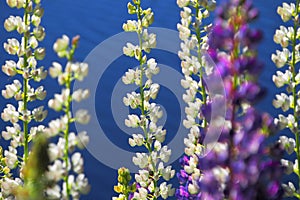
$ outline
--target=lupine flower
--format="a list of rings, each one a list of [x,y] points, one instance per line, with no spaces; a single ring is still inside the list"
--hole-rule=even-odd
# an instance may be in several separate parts
[[[254,77],[258,75],[260,71],[261,65],[256,59],[256,52],[255,48],[261,37],[258,31],[251,30],[247,24],[257,17],[249,13],[257,13],[249,1],[240,2],[230,1],[227,6],[218,13],[219,17],[216,23],[216,30],[214,27],[211,34],[210,44],[212,55],[217,55],[215,61],[218,63],[220,57],[222,62],[226,61],[226,66],[223,70],[223,79],[225,82],[225,88],[227,92],[227,109],[228,114],[227,119],[230,123],[230,128],[224,130],[220,139],[221,144],[228,144],[223,151],[215,151],[200,161],[200,165],[204,171],[204,175],[212,173],[214,178],[218,183],[215,188],[219,193],[221,198],[242,199],[254,199],[258,198],[269,199],[281,199],[282,191],[280,184],[280,180],[282,172],[279,161],[282,154],[281,145],[274,145],[270,151],[280,152],[272,156],[265,153],[268,148],[263,145],[268,133],[272,133],[273,127],[269,124],[270,119],[267,115],[258,113],[251,107],[255,102],[264,92],[256,82],[250,77]],[[243,10],[242,13],[248,13],[242,16],[238,14],[232,14],[238,9]],[[204,191],[206,195],[216,198],[210,190]],[[200,186],[207,188],[209,187],[206,183],[200,180]],[[205,161],[210,164],[206,167]],[[236,17],[236,16],[240,17],[238,22]],[[217,156],[218,160],[213,162],[216,158]],[[213,52],[217,49],[218,53]]]
[[[118,185],[114,186],[114,191],[120,194],[119,195],[118,197],[113,197],[112,200],[125,200],[133,197],[132,192],[133,194],[136,190],[136,183],[133,183],[131,186],[130,182],[132,178],[130,174],[130,171],[126,168],[120,168],[118,171]],[[139,176],[137,176],[138,180],[140,177],[140,180],[143,179]],[[145,174],[147,174],[147,171],[145,170],[144,176],[145,178]],[[148,177],[149,173],[148,175],[146,175]],[[138,181],[140,182],[142,181]]]
[[[84,161],[80,153],[78,152],[71,154],[75,150],[76,146],[83,149],[89,140],[86,132],[83,132],[76,134],[70,130],[70,124],[75,121],[86,125],[89,121],[90,117],[87,111],[82,109],[77,110],[74,117],[70,110],[72,101],[80,101],[87,98],[89,94],[89,91],[80,89],[73,92],[71,90],[71,82],[74,80],[82,80],[87,75],[88,69],[87,64],[73,61],[73,56],[78,42],[73,42],[70,50],[69,45],[70,40],[65,34],[63,37],[57,40],[54,45],[54,49],[57,53],[59,57],[66,57],[68,61],[64,69],[59,63],[55,62],[52,65],[49,72],[52,77],[58,79],[59,84],[63,86],[61,94],[55,94],[53,99],[49,99],[48,106],[57,111],[64,110],[64,115],[57,119],[50,121],[49,126],[45,131],[48,137],[52,137],[61,133],[64,137],[59,137],[57,143],[50,143],[48,151],[51,164],[50,164],[46,173],[47,177],[55,184],[47,188],[46,193],[49,198],[75,199],[79,199],[82,194],[87,194],[90,188],[88,181],[83,172]],[[72,41],[80,39],[77,36]]]
[[[90,118],[90,117],[87,110],[81,109],[77,111],[76,110],[75,116],[75,120],[79,123],[83,124],[87,124],[89,122]]]
[[[273,104],[275,108],[280,108],[286,115],[280,114],[274,121],[278,128],[281,129],[288,128],[294,135],[294,137],[281,136],[279,140],[288,154],[296,153],[296,159],[293,161],[282,159],[281,164],[286,168],[285,173],[289,174],[293,173],[297,175],[298,179],[296,188],[290,181],[288,184],[283,184],[286,196],[295,197],[300,200],[299,190],[300,192],[300,154],[299,135],[300,127],[299,122],[300,114],[299,116],[300,104],[298,87],[300,83],[300,70],[297,72],[297,65],[299,58],[298,37],[299,39],[299,25],[298,21],[299,15],[299,1],[288,4],[284,2],[282,5],[278,7],[277,12],[280,16],[283,22],[291,22],[295,25],[291,27],[280,26],[276,31],[273,38],[275,43],[279,44],[282,48],[282,50],[276,50],[276,54],[272,54],[271,58],[277,68],[283,68],[287,66],[289,68],[285,72],[279,71],[272,77],[273,81],[278,88],[282,87],[286,87],[286,93],[281,93],[276,95]]]
[[[27,184],[22,186],[18,186],[18,187],[14,189],[13,193],[17,199],[32,200],[44,199],[44,190],[49,183],[46,179],[45,172],[49,163],[49,159],[47,151],[48,147],[48,143],[47,138],[43,135],[37,135],[34,139],[34,145],[32,148],[28,161],[25,166],[22,166],[21,173],[22,176],[27,178],[31,181],[31,184]]]
[[[269,133],[274,132],[274,125],[272,125],[270,117],[265,114],[259,114],[252,106],[262,95],[264,91],[255,81],[260,71],[261,65],[256,58],[256,47],[262,35],[257,31],[250,29],[248,23],[257,17],[258,12],[252,5],[250,1],[236,1],[232,0],[225,6],[217,9],[217,18],[209,36],[209,47],[208,52],[215,62],[219,71],[212,73],[220,73],[223,79],[226,93],[227,110],[224,127],[218,143],[215,146],[205,157],[201,157],[194,153],[198,148],[196,144],[202,141],[199,132],[203,135],[206,130],[193,128],[193,132],[190,133],[189,137],[190,143],[185,139],[185,143],[188,147],[186,152],[189,157],[185,157],[180,161],[183,169],[178,175],[181,185],[176,194],[178,199],[281,199],[283,194],[280,184],[283,169],[280,165],[280,159],[282,155],[282,144],[277,144],[270,147],[266,147],[264,142]],[[187,102],[192,100],[196,97],[193,83],[190,79],[186,79],[183,86],[188,87],[187,83],[191,83],[190,90],[186,93],[191,96],[190,98],[184,97]],[[205,117],[210,116],[211,109],[209,103],[201,109]],[[185,123],[188,128],[192,128],[195,121],[190,116]],[[191,110],[193,104],[190,104],[186,112],[196,117],[197,109]],[[186,49],[179,56],[184,58]],[[185,68],[186,75],[190,68]],[[243,14],[236,13],[238,9]],[[183,66],[189,66],[184,63]]]
[[[6,62],[5,65],[2,66],[2,70],[5,74],[9,76],[13,76],[17,74],[16,69],[17,66],[16,65],[15,61],[11,60],[7,61],[4,62]]]
[[[35,118],[35,121],[39,122],[44,120],[46,117],[48,113],[48,111],[46,110],[44,110],[44,106],[39,106],[41,107],[35,108],[32,112],[32,116],[34,120]]]
[[[209,11],[213,9],[216,2],[214,1],[203,1],[199,2],[193,1],[181,1],[177,1],[178,6],[182,8],[180,15],[181,17],[181,23],[177,24],[177,28],[179,31],[179,36],[182,41],[181,44],[181,51],[178,52],[178,55],[181,60],[182,71],[185,76],[185,78],[181,80],[182,87],[186,89],[186,93],[183,95],[183,99],[187,104],[185,108],[186,117],[183,121],[183,124],[189,131],[188,137],[184,139],[185,149],[185,156],[180,160],[182,168],[177,175],[180,185],[179,189],[176,190],[176,195],[177,199],[200,199],[200,189],[198,182],[203,175],[198,166],[199,162],[198,157],[204,152],[204,146],[202,143],[200,131],[204,130],[209,126],[208,122],[211,118],[205,114],[204,107],[207,107],[210,102],[209,99],[206,86],[204,82],[204,75],[208,74],[210,70],[206,62],[206,59],[203,52],[207,51],[207,35],[206,31],[210,25],[205,25],[202,21],[209,16]],[[195,50],[198,54],[193,54]]]
[[[296,11],[296,5],[294,3],[290,3],[290,5],[284,2],[282,7],[279,6],[277,10],[278,13],[284,22],[286,22],[290,20],[293,15],[295,15],[295,11],[297,12],[299,11]]]
[[[129,57],[133,57],[141,63],[138,69],[129,69],[122,78],[124,84],[134,84],[140,87],[140,91],[128,93],[123,99],[124,104],[134,109],[139,109],[141,115],[133,114],[129,115],[125,121],[125,125],[132,128],[142,128],[143,134],[135,134],[129,140],[130,146],[142,146],[146,148],[147,153],[136,153],[132,160],[134,164],[140,168],[139,173],[135,174],[135,178],[136,190],[130,191],[114,190],[120,194],[119,197],[113,197],[113,199],[147,199],[152,198],[156,199],[160,197],[166,199],[174,194],[174,190],[171,185],[161,180],[169,181],[173,177],[175,173],[170,166],[164,166],[169,160],[171,154],[171,150],[161,144],[165,139],[166,132],[161,126],[157,126],[157,121],[161,118],[163,114],[159,106],[152,101],[158,96],[160,85],[152,82],[153,75],[159,74],[159,68],[154,58],[148,59],[145,53],[149,53],[156,45],[156,35],[148,32],[147,28],[153,23],[153,13],[150,7],[145,10],[141,8],[141,0],[136,1],[134,0],[132,5],[130,1],[127,6],[129,14],[137,14],[139,20],[129,20],[123,25],[123,29],[128,32],[136,32],[141,40],[139,45],[128,43],[123,48],[123,53]],[[129,182],[127,183],[122,187],[129,188]]]
[[[12,103],[7,105],[2,112],[1,117],[4,121],[9,121],[12,125],[5,128],[2,132],[3,138],[10,141],[10,146],[4,151],[3,164],[5,170],[0,170],[4,178],[0,185],[3,192],[1,198],[19,198],[19,194],[28,189],[29,195],[31,186],[28,185],[28,180],[34,177],[29,171],[23,170],[29,165],[34,165],[34,159],[29,160],[29,144],[38,135],[44,131],[44,127],[37,125],[37,127],[33,127],[31,123],[33,119],[37,122],[42,122],[47,115],[47,111],[42,106],[38,107],[34,106],[36,100],[43,100],[47,94],[42,85],[35,88],[30,85],[33,81],[38,82],[46,78],[47,73],[43,67],[38,67],[38,60],[42,60],[45,56],[45,49],[39,46],[39,42],[43,40],[45,33],[44,29],[41,25],[41,20],[43,9],[40,5],[40,1],[33,1],[13,0],[6,0],[7,4],[11,7],[23,10],[23,16],[10,16],[4,22],[4,28],[9,32],[16,31],[22,36],[20,40],[13,38],[9,38],[4,44],[4,48],[7,53],[11,55],[16,55],[18,59],[6,61],[1,70],[7,75],[12,77],[17,76],[22,78],[15,79],[12,84],[7,84],[2,92],[2,96],[7,99],[14,98],[17,102],[16,104]],[[7,167],[15,169],[20,173],[11,174]],[[35,192],[38,193],[43,190],[43,185],[39,190]],[[24,195],[24,199],[28,198]],[[19,151],[20,147],[23,150]],[[30,104],[33,102],[32,107]]]
[[[59,56],[62,57],[66,55],[66,51],[69,46],[69,41],[70,41],[68,37],[65,35],[63,35],[62,38],[57,39],[57,40],[54,45],[53,48],[56,53],[58,53]]]

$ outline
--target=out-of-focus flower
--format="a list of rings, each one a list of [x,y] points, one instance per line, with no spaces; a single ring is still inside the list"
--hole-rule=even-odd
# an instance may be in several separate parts
[[[8,167],[12,169],[16,167],[18,160],[17,154],[17,150],[14,148],[10,146],[8,148],[9,150],[7,151],[6,149],[4,153],[5,158],[5,162]]]
[[[39,122],[43,121],[46,117],[48,113],[48,111],[46,110],[44,110],[44,106],[41,106],[37,108],[32,111],[33,118],[38,122]]]
[[[223,79],[226,92],[227,109],[224,128],[218,142],[206,157],[201,157],[202,148],[201,141],[207,130],[203,123],[199,124],[199,115],[202,121],[210,117],[212,110],[209,101],[203,105],[203,99],[196,100],[197,96],[198,86],[193,79],[186,77],[190,74],[195,74],[202,64],[190,55],[190,49],[194,48],[192,36],[189,43],[183,36],[182,49],[178,56],[183,60],[182,64],[183,72],[186,76],[181,85],[188,90],[183,97],[188,104],[185,111],[187,116],[184,122],[185,127],[190,128],[190,133],[184,142],[187,147],[185,151],[188,156],[184,156],[181,160],[182,169],[177,175],[181,185],[176,192],[176,198],[181,199],[254,199],[258,198],[271,199],[282,199],[283,190],[280,184],[283,169],[280,165],[283,147],[279,144],[266,147],[264,143],[268,134],[274,130],[270,117],[265,114],[260,114],[251,107],[264,92],[255,81],[260,72],[261,64],[257,61],[256,47],[261,38],[261,32],[250,29],[248,23],[257,17],[257,11],[252,5],[251,1],[239,1],[231,0],[225,6],[217,8],[217,18],[209,36],[208,51],[215,63]],[[287,62],[277,54],[273,56],[279,66]],[[189,12],[183,11],[182,18],[188,19]],[[285,40],[278,35],[278,40],[284,45]],[[284,103],[280,100],[277,105],[281,107]],[[199,18],[206,16],[204,12]]]
[[[55,43],[54,44],[53,48],[56,53],[58,53],[58,56],[62,57],[66,55],[66,51],[69,46],[69,44],[70,40],[68,36],[64,35],[63,34],[62,38],[57,39]]]
[[[48,188],[46,192],[50,197],[66,199],[79,199],[81,195],[89,192],[90,188],[88,181],[84,174],[84,162],[80,153],[75,151],[76,146],[82,149],[86,146],[89,141],[89,137],[85,131],[77,133],[71,131],[71,123],[76,122],[83,124],[87,124],[90,120],[90,116],[86,110],[82,109],[77,110],[74,116],[71,112],[71,103],[80,102],[89,97],[89,90],[79,89],[75,91],[71,91],[71,85],[74,80],[82,81],[87,76],[88,70],[88,65],[85,63],[77,62],[73,62],[73,56],[78,43],[79,36],[74,37],[72,41],[71,47],[69,47],[70,40],[67,36],[63,35],[62,38],[58,39],[54,45],[54,49],[57,53],[59,57],[65,57],[68,61],[65,67],[56,62],[53,62],[49,72],[52,78],[57,78],[59,84],[63,86],[61,94],[55,94],[54,99],[50,99],[48,103],[49,107],[57,111],[63,111],[64,115],[60,119],[53,120],[49,123],[49,127],[44,130],[49,138],[59,134],[61,136],[56,144],[52,143],[49,146],[49,156],[53,165],[49,167],[48,176],[54,176],[55,178],[54,182],[58,184],[54,187]]]
[[[77,122],[83,124],[87,124],[90,120],[90,115],[89,115],[87,110],[81,109],[77,111],[75,115],[75,118]]]

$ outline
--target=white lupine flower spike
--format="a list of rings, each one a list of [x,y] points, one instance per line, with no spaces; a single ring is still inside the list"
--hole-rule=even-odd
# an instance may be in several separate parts
[[[171,150],[166,147],[163,143],[166,135],[166,130],[156,124],[163,114],[159,106],[152,101],[158,96],[160,85],[152,82],[152,77],[159,73],[159,67],[154,58],[147,58],[146,54],[156,47],[156,35],[153,33],[149,33],[147,28],[153,23],[153,13],[150,7],[144,10],[141,6],[141,0],[134,0],[128,3],[128,13],[137,15],[138,20],[128,20],[123,26],[124,31],[131,32],[136,32],[140,40],[139,44],[126,43],[123,49],[123,53],[130,57],[134,57],[141,65],[135,69],[129,69],[122,78],[123,83],[127,85],[132,84],[140,88],[139,92],[133,91],[127,94],[123,99],[123,103],[133,109],[139,109],[141,115],[131,114],[125,120],[125,126],[138,130],[142,130],[142,133],[133,134],[129,141],[129,145],[133,147],[138,146],[144,146],[146,153],[137,152],[131,161],[140,168],[139,172],[135,175],[135,182],[131,186],[129,182],[120,182],[115,187],[115,191],[120,194],[119,198],[115,197],[111,199],[120,199],[129,200],[129,194],[133,195],[133,199],[145,200],[151,198],[157,199],[160,198],[166,199],[174,195],[174,189],[166,183],[160,185],[158,184],[161,179],[168,181],[174,177],[175,171],[169,166],[164,167],[164,165],[158,163],[164,163],[168,162],[171,155]],[[141,188],[134,187],[137,182]],[[123,168],[119,168],[119,177],[120,171]],[[120,189],[121,186],[126,189]]]
[[[1,168],[0,173],[3,178],[0,181],[1,188],[0,199],[20,199],[20,194],[25,199],[32,199],[32,194],[35,189],[36,185],[31,184],[34,180],[32,171],[42,176],[36,166],[33,166],[32,159],[40,159],[34,156],[34,145],[30,151],[30,143],[34,143],[40,135],[44,135],[45,131],[45,127],[40,125],[47,115],[47,110],[36,101],[45,99],[46,95],[46,91],[43,86],[37,86],[37,83],[46,78],[47,73],[44,68],[39,66],[39,60],[43,60],[45,56],[45,49],[39,45],[45,36],[45,29],[41,26],[43,9],[40,0],[30,1],[32,0],[5,0],[9,7],[21,10],[13,13],[22,13],[22,16],[10,16],[4,20],[4,27],[7,32],[15,32],[21,37],[12,38],[8,38],[3,46],[5,51],[11,55],[11,59],[2,63],[2,70],[5,75],[10,76],[11,83],[2,88],[1,93],[4,98],[10,101],[3,110],[0,117],[6,122],[11,123],[1,131],[3,139],[8,140],[11,145],[5,150],[1,150],[4,154],[1,153]],[[43,191],[35,191],[35,194],[39,193],[43,194]],[[12,174],[10,170],[15,170]],[[31,122],[35,121],[36,125]],[[43,161],[45,165],[48,163]]]
[[[71,85],[72,81],[77,80],[82,81],[87,76],[88,70],[88,65],[85,63],[73,62],[73,55],[78,44],[79,37],[77,36],[72,39],[71,47],[69,47],[70,40],[65,34],[57,40],[53,47],[59,57],[65,57],[68,61],[65,67],[57,62],[53,62],[52,66],[49,71],[51,78],[58,78],[58,83],[63,86],[63,88],[60,94],[55,94],[53,99],[49,99],[48,106],[57,111],[63,111],[64,115],[59,119],[51,121],[46,131],[49,137],[55,136],[59,134],[63,136],[58,139],[57,144],[51,143],[49,146],[49,150],[50,160],[55,163],[49,167],[50,171],[55,167],[62,170],[63,173],[59,173],[61,170],[56,170],[57,172],[55,181],[57,184],[55,188],[49,188],[48,192],[53,192],[52,196],[58,196],[58,195],[64,199],[79,199],[81,194],[87,194],[90,188],[87,179],[83,173],[84,169],[84,162],[80,152],[71,153],[75,151],[76,147],[83,148],[87,145],[89,138],[86,132],[75,133],[70,131],[71,125],[74,121],[83,124],[87,124],[91,118],[86,110],[82,109],[76,110],[74,117],[71,111],[71,103],[81,102],[81,101],[89,97],[89,89],[79,89],[76,91],[71,91]]]
[[[299,16],[300,12],[299,5],[299,1],[295,1],[298,3],[289,3],[283,2],[282,6],[278,6],[277,12],[283,21],[294,25],[289,27],[281,26],[276,30],[273,38],[275,43],[281,46],[281,50],[276,50],[276,54],[272,54],[272,60],[278,68],[286,69],[285,71],[279,70],[272,78],[275,85],[279,88],[286,87],[285,93],[276,94],[273,103],[273,107],[282,109],[282,114],[280,114],[274,120],[275,125],[280,129],[288,128],[294,135],[294,137],[280,136],[279,141],[283,146],[288,154],[296,153],[296,160],[281,160],[281,164],[285,167],[285,172],[288,174],[295,173],[298,178],[297,183],[299,189],[300,187],[300,135],[299,137],[300,129],[300,102],[299,97],[300,72],[298,63],[300,58],[299,45]],[[290,182],[287,184],[283,184],[283,188],[285,191],[285,196],[293,197],[300,199],[299,191],[296,191],[295,186]]]
[[[181,60],[181,68],[185,78],[181,80],[181,85],[186,91],[183,95],[183,99],[186,104],[185,111],[186,116],[183,122],[184,127],[190,131],[184,140],[185,148],[185,156],[189,161],[189,165],[184,165],[184,171],[188,173],[188,180],[180,186],[185,188],[185,192],[196,196],[200,191],[197,184],[191,184],[198,182],[202,175],[197,168],[198,161],[197,157],[201,156],[203,152],[203,147],[200,141],[200,128],[205,129],[209,126],[208,121],[202,113],[201,108],[209,104],[210,103],[206,87],[203,81],[203,79],[206,72],[207,75],[210,70],[202,52],[205,52],[208,48],[207,40],[210,24],[204,24],[203,20],[209,17],[210,11],[214,9],[216,2],[213,0],[200,1],[184,0],[177,0],[177,4],[181,9],[180,15],[181,19],[177,26],[179,33],[179,38],[181,39],[180,50],[177,55]],[[165,152],[162,156],[168,159],[168,150],[165,150]],[[177,198],[187,198],[182,196],[181,196]]]

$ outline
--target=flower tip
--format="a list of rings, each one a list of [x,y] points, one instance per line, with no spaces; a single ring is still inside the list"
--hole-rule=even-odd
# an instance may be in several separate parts
[[[77,47],[80,37],[80,35],[76,35],[76,36],[72,38],[72,45]]]

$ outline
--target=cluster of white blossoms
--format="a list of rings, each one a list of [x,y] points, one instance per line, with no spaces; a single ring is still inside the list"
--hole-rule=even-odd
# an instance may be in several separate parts
[[[181,18],[181,22],[176,25],[179,32],[179,36],[182,41],[181,44],[181,49],[178,53],[178,55],[181,60],[182,71],[185,77],[181,82],[182,87],[186,89],[186,91],[183,95],[183,99],[187,105],[185,108],[186,118],[183,122],[183,124],[189,131],[188,137],[184,139],[185,149],[185,153],[189,158],[189,164],[184,167],[186,171],[194,181],[190,180],[190,184],[188,187],[189,192],[194,194],[198,192],[197,182],[201,175],[200,171],[197,167],[198,163],[198,158],[203,152],[203,146],[201,143],[200,127],[204,130],[208,127],[208,123],[209,119],[206,119],[201,110],[203,106],[207,106],[210,101],[204,81],[204,76],[209,74],[211,70],[208,65],[205,53],[208,48],[208,37],[207,33],[211,26],[211,24],[207,25],[203,24],[203,19],[209,17],[209,12],[215,8],[216,4],[214,0],[203,1],[187,0],[177,0],[177,4],[182,9],[180,14]]]
[[[281,136],[279,140],[281,144],[285,147],[286,152],[289,154],[296,154],[296,159],[293,161],[282,159],[281,164],[286,167],[287,174],[294,173],[298,176],[298,188],[300,188],[300,134],[300,93],[299,89],[300,79],[300,69],[298,65],[300,58],[300,52],[299,50],[300,46],[299,42],[300,36],[299,18],[300,8],[299,1],[297,0],[296,3],[283,3],[282,7],[279,6],[277,11],[281,18],[285,22],[292,21],[293,26],[287,28],[281,25],[274,35],[274,41],[282,47],[282,51],[278,50],[272,56],[272,60],[278,68],[282,68],[286,65],[288,69],[284,71],[277,71],[275,76],[273,74],[273,81],[278,88],[286,87],[286,93],[277,94],[273,102],[274,107],[279,108],[287,115],[281,114],[274,120],[280,129],[288,128],[294,135],[294,137],[289,138],[285,136]],[[287,196],[293,196],[300,199],[300,189],[296,190],[296,188],[291,181],[289,183],[283,185]]]
[[[209,11],[215,7],[215,1],[203,1],[200,3],[197,1],[177,1],[178,6],[182,8],[180,15],[181,17],[181,22],[177,26],[179,32],[179,36],[182,41],[181,44],[181,49],[178,53],[181,63],[182,71],[185,76],[185,79],[181,80],[181,85],[186,89],[186,93],[183,95],[183,99],[187,104],[185,110],[187,118],[182,122],[186,128],[191,130],[188,137],[185,141],[187,147],[185,151],[186,155],[191,155],[196,152],[201,153],[201,147],[197,143],[197,139],[199,139],[199,127],[206,128],[208,122],[201,113],[201,106],[209,104],[209,98],[204,82],[204,76],[210,73],[210,72],[205,55],[205,51],[209,48],[207,43],[208,37],[206,33],[204,35],[211,25],[203,25],[202,21],[209,16]],[[198,97],[200,93],[201,98]]]
[[[70,48],[69,50],[70,40],[65,34],[63,37],[56,40],[53,48],[59,57],[65,57],[69,60],[64,68],[58,63],[55,61],[49,70],[50,77],[58,79],[58,83],[62,86],[62,90],[60,94],[55,94],[53,99],[49,99],[48,106],[58,112],[63,111],[64,114],[59,118],[51,121],[45,131],[48,137],[59,136],[57,142],[58,143],[50,143],[48,151],[50,162],[46,176],[49,181],[55,183],[46,189],[46,196],[50,199],[79,199],[81,194],[85,194],[89,192],[89,185],[83,169],[84,165],[83,159],[80,153],[78,152],[73,153],[76,147],[83,148],[87,145],[89,138],[86,132],[81,132],[77,134],[71,131],[70,125],[75,121],[79,123],[86,124],[89,122],[90,117],[87,111],[80,109],[73,115],[71,112],[71,102],[79,102],[89,97],[89,90],[79,89],[75,91],[71,92],[71,83],[76,80],[82,81],[86,76],[88,72],[88,65],[85,63],[73,62],[73,55],[78,44],[79,37],[74,37]]]
[[[2,131],[2,137],[6,140],[10,141],[8,148],[4,152],[3,163],[1,160],[1,168],[0,172],[3,178],[0,179],[1,195],[1,199],[15,199],[15,188],[22,186],[26,186],[27,182],[22,172],[23,167],[27,162],[29,155],[29,144],[39,132],[43,131],[44,127],[42,125],[35,127],[31,124],[32,121],[41,122],[46,118],[48,112],[35,100],[44,100],[46,93],[42,85],[34,89],[32,82],[39,82],[47,77],[47,73],[42,66],[39,66],[38,61],[44,59],[45,55],[45,48],[39,47],[39,43],[43,40],[45,36],[44,28],[40,25],[42,16],[44,11],[40,4],[40,0],[7,0],[8,7],[15,8],[22,10],[24,14],[23,16],[9,16],[4,22],[4,27],[8,32],[17,31],[20,36],[19,38],[9,38],[4,44],[4,49],[8,54],[17,56],[17,60],[7,60],[2,66],[2,71],[8,76],[17,78],[12,83],[5,86],[1,93],[5,99],[9,99],[13,98],[17,101],[8,103],[1,114],[1,118],[6,122],[10,122],[11,125],[5,127]],[[17,169],[17,173],[11,173],[11,169]]]
[[[171,166],[165,166],[171,155],[171,150],[166,146],[162,144],[165,140],[166,130],[157,124],[158,119],[162,117],[163,113],[160,107],[152,101],[156,98],[159,91],[160,85],[152,82],[152,76],[159,73],[159,68],[154,58],[148,59],[146,55],[156,46],[156,35],[147,31],[148,26],[153,23],[153,13],[150,7],[145,10],[141,8],[141,0],[133,0],[133,4],[128,2],[128,10],[129,14],[136,14],[139,20],[129,20],[123,25],[123,29],[128,32],[137,32],[139,40],[139,45],[127,43],[123,50],[125,55],[135,58],[140,64],[139,68],[133,69],[129,69],[122,78],[124,84],[134,84],[139,90],[139,92],[132,92],[128,94],[123,99],[124,104],[134,109],[139,109],[140,114],[131,114],[125,121],[126,126],[133,128],[138,128],[143,132],[140,134],[135,134],[129,139],[129,143],[132,147],[137,146],[143,146],[147,149],[148,153],[137,153],[133,158],[133,163],[140,168],[139,173],[135,174],[135,179],[137,186],[136,191],[132,195],[132,199],[144,200],[151,199],[156,199],[160,197],[164,199],[174,195],[174,190],[171,184],[166,183],[175,175],[175,171],[171,169]],[[129,199],[129,195],[120,194],[119,197],[113,197],[113,199]]]

